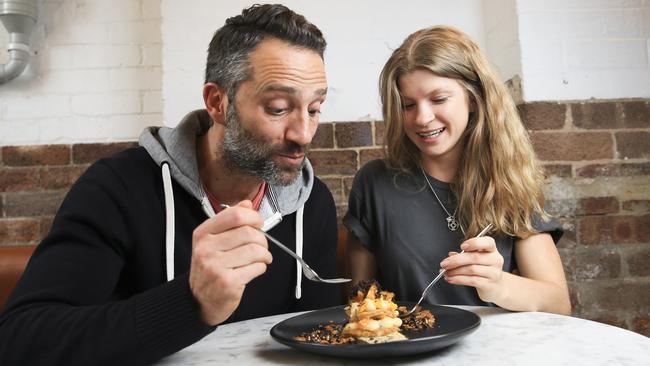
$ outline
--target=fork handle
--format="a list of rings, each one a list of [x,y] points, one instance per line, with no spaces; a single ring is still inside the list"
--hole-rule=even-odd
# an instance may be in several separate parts
[[[307,265],[304,263],[303,259],[279,241],[269,234],[260,229],[257,229],[261,232],[271,241],[280,248],[295,259],[301,262],[301,264]]]
[[[290,249],[283,244],[272,236],[263,230],[259,228],[255,228],[259,231],[263,234],[264,234],[267,239],[271,241],[284,251],[295,259],[301,262],[302,265],[305,266],[309,267],[300,256],[299,256]],[[226,204],[220,204],[220,207],[223,209],[229,208],[230,206]]]
[[[439,273],[428,285],[424,290],[420,299],[407,314],[414,312],[417,307],[423,300],[426,294],[431,287],[440,280],[446,271],[446,269],[442,269]],[[485,235],[493,226],[492,224],[488,224],[476,237],[481,237]],[[465,253],[463,249],[459,254]]]
[[[441,279],[446,271],[446,269],[442,269],[439,273],[429,284],[424,290],[421,297],[414,307],[414,308],[418,306],[423,300],[426,294],[431,287]],[[460,254],[464,253],[464,250],[460,252]]]

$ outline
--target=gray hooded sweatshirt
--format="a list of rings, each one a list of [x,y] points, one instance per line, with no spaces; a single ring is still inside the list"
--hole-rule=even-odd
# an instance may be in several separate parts
[[[206,133],[213,123],[206,110],[202,109],[193,111],[186,115],[176,128],[160,127],[150,127],[144,130],[139,139],[139,144],[144,147],[157,164],[161,166],[164,183],[166,214],[166,262],[167,280],[174,279],[174,201],[171,180],[175,181],[200,202],[208,217],[213,217],[215,213],[204,190],[199,175],[196,157],[196,145],[197,137]],[[282,221],[282,217],[296,212],[296,254],[302,257],[303,229],[302,221],[304,205],[310,195],[314,179],[313,168],[307,158],[305,165],[297,179],[289,186],[269,185],[263,198],[259,211],[265,220],[262,230],[267,231]],[[301,297],[301,289],[302,267],[297,261],[296,265],[297,281],[295,295],[297,299]]]

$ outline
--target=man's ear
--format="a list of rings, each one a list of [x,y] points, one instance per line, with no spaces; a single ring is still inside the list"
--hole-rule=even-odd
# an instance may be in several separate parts
[[[211,117],[214,123],[225,124],[225,119],[229,101],[225,90],[217,84],[213,83],[206,83],[203,88],[203,97],[205,106],[208,113]]]

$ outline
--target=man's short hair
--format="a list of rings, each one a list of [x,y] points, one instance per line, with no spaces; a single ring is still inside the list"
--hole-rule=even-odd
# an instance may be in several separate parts
[[[229,99],[233,102],[238,87],[242,82],[250,79],[250,72],[249,55],[261,41],[268,37],[273,37],[287,42],[292,45],[314,51],[323,58],[326,42],[321,32],[317,27],[306,20],[304,16],[296,13],[285,6],[276,4],[272,5],[268,4],[262,5],[257,4],[243,10],[241,14],[227,19],[225,25],[216,31],[209,45],[205,76],[205,83],[214,83],[225,89]]]

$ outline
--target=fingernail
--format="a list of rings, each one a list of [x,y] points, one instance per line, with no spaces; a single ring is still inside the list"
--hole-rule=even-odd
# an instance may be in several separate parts
[[[443,267],[448,264],[448,260],[446,259],[444,260],[440,263],[440,266]]]
[[[460,248],[463,250],[467,249],[469,246],[468,244],[464,243],[465,244],[461,244]]]

